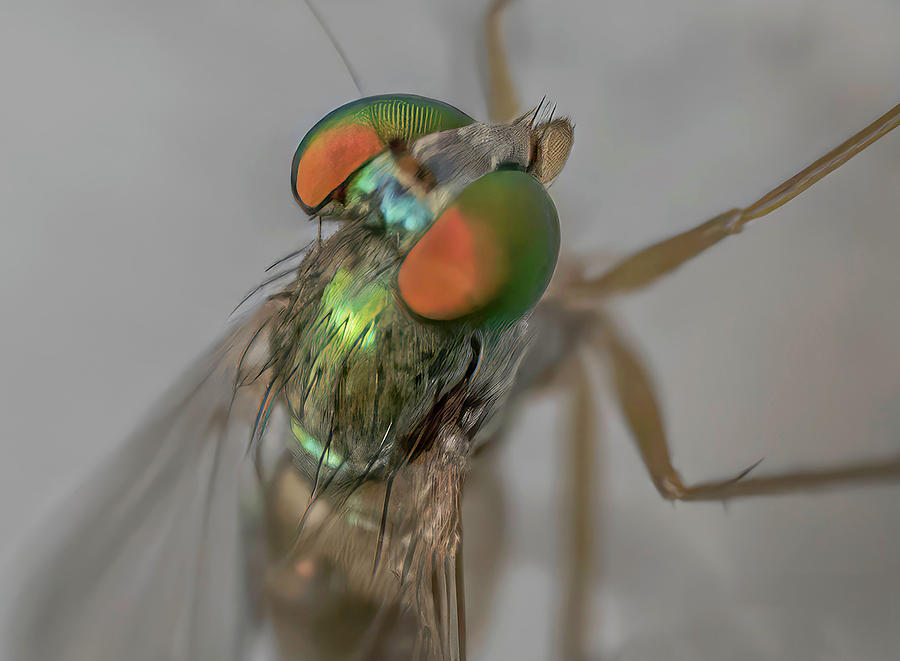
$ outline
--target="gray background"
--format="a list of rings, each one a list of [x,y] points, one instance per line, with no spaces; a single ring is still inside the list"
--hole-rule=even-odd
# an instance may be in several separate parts
[[[169,382],[222,329],[229,311],[269,263],[313,236],[287,189],[289,158],[308,126],[356,93],[333,48],[300,2],[3,2],[0,18],[0,202],[0,308],[2,312],[0,560],[7,562],[17,546],[131,428]],[[545,93],[576,121],[576,145],[566,170],[551,190],[561,213],[564,246],[582,255],[624,253],[760,195],[897,103],[900,86],[900,7],[888,0],[782,0],[556,3],[522,0],[512,6],[505,30],[524,104],[536,103]],[[687,480],[721,477],[764,457],[760,472],[896,455],[900,447],[900,264],[900,135],[893,135],[783,209],[648,291],[616,305],[657,373],[676,463]],[[600,442],[593,646],[596,657],[637,659],[890,659],[900,647],[900,541],[897,485],[716,504],[667,504],[653,489],[617,416],[609,413]],[[560,505],[566,402],[553,394],[529,401],[493,462],[503,468],[493,506],[505,513],[487,547],[503,550],[491,602],[479,598],[482,581],[470,577],[473,621],[473,658],[551,659],[563,540]],[[484,117],[478,69],[482,2],[321,2],[319,6],[371,93],[403,91],[435,96]]]

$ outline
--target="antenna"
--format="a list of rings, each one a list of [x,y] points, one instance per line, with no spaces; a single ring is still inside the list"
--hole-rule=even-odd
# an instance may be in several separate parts
[[[345,53],[339,44],[333,33],[323,19],[310,0],[304,0],[305,4],[332,44],[342,61],[354,84],[360,96],[365,96],[358,77],[355,71],[351,65]]]

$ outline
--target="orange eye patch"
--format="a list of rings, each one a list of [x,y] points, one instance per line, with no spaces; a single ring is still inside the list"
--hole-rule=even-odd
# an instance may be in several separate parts
[[[295,182],[295,191],[298,198],[304,206],[312,208],[317,207],[351,174],[372,157],[384,149],[383,145],[377,133],[371,127],[346,122],[324,130],[309,145],[301,156],[297,164]]]
[[[413,311],[425,318],[444,321],[459,318],[483,307],[496,297],[506,277],[506,258],[487,224],[465,215],[456,207],[451,207],[441,215],[431,228],[416,244],[404,260],[398,275],[398,285],[402,298]]]

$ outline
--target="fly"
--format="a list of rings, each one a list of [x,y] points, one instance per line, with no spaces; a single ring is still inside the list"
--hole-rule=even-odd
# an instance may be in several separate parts
[[[182,381],[154,421],[130,439],[84,520],[58,544],[22,612],[21,659],[238,659],[265,612],[283,658],[465,658],[460,501],[472,457],[517,391],[546,376],[583,346],[609,355],[617,396],[654,483],[663,497],[675,500],[719,500],[822,483],[898,476],[896,463],[805,476],[747,477],[754,465],[720,481],[685,485],[672,464],[648,373],[601,301],[648,285],[749,223],[778,208],[900,124],[900,105],[748,207],[736,208],[625,259],[598,278],[577,269],[555,272],[561,243],[558,213],[546,186],[561,174],[574,141],[573,123],[544,104],[519,111],[498,31],[502,2],[495,2],[487,18],[491,122],[481,122],[443,101],[405,94],[370,95],[335,109],[309,130],[296,150],[291,169],[292,194],[307,216],[340,221],[337,232],[317,242],[270,285],[276,285]],[[575,578],[563,622],[566,657],[576,658],[585,645],[587,605]],[[258,481],[257,518],[238,519],[239,468],[249,448]],[[589,426],[576,428],[575,448],[586,448]],[[554,347],[540,342],[552,333],[565,339]],[[589,419],[587,400],[581,399],[578,420]],[[573,381],[584,381],[584,365],[577,364]],[[576,522],[582,536],[588,520],[583,511]]]

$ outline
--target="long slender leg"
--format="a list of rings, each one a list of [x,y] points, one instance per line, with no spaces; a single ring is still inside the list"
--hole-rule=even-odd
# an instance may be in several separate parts
[[[594,340],[597,345],[607,351],[611,365],[616,395],[652,480],[662,496],[672,500],[725,500],[731,498],[782,493],[856,483],[867,483],[900,479],[900,458],[894,457],[887,460],[860,463],[828,470],[797,471],[756,478],[744,478],[756,464],[727,480],[706,482],[685,486],[672,464],[659,406],[650,375],[634,348],[630,346],[621,333],[609,320],[598,315],[599,328]]]
[[[594,469],[596,454],[595,450],[597,439],[596,406],[583,355],[577,355],[571,363],[572,421],[571,435],[565,479],[569,486],[565,508],[569,516],[567,522],[571,535],[566,560],[566,572],[559,630],[562,660],[577,661],[585,658],[590,628],[590,607],[591,565],[594,560],[593,553],[592,503],[595,482]]]
[[[507,56],[503,43],[501,19],[504,9],[512,0],[493,0],[487,13],[485,25],[486,47],[487,52],[488,100],[489,117],[491,121],[500,122],[510,121],[516,117],[519,106],[509,69]]]
[[[651,246],[627,258],[598,278],[575,283],[570,288],[573,294],[595,298],[636,290],[650,284],[701,253],[727,236],[740,232],[745,224],[752,220],[765,216],[795,197],[900,124],[900,103],[888,112],[824,156],[746,208],[730,210],[692,229]]]

